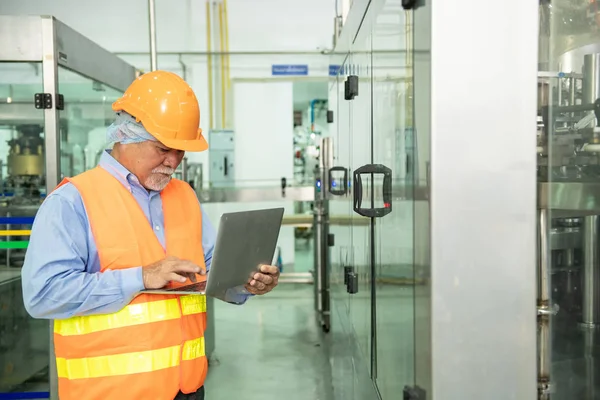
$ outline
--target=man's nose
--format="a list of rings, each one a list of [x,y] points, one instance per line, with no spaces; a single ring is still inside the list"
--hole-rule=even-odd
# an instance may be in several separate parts
[[[173,169],[177,168],[177,167],[181,161],[183,154],[183,152],[176,150],[172,150],[167,153],[163,165]]]

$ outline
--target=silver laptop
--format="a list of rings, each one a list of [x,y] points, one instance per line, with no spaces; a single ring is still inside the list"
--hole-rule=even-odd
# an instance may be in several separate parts
[[[174,288],[152,289],[143,290],[142,293],[153,294],[205,294],[225,301],[226,290],[245,285],[262,264],[270,265],[273,261],[284,212],[284,208],[273,208],[238,212],[226,213],[221,216],[219,226],[216,243],[208,276],[206,282],[199,282]]]

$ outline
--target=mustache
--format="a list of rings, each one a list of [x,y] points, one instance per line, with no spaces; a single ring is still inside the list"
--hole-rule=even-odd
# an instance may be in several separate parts
[[[152,173],[158,173],[163,174],[170,175],[174,174],[175,170],[175,169],[168,167],[159,167],[152,170]]]

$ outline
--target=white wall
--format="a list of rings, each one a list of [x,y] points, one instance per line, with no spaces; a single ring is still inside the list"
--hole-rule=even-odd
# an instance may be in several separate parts
[[[234,85],[234,122],[236,142],[235,167],[236,186],[279,186],[281,177],[286,177],[290,183],[293,179],[293,95],[291,82],[241,82]]]

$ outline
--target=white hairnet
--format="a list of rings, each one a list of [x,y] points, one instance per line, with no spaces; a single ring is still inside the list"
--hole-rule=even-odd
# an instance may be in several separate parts
[[[140,122],[136,122],[135,118],[129,114],[123,111],[116,112],[115,122],[108,127],[106,135],[108,143],[121,143],[123,144],[138,143],[146,141],[157,141],[143,126]]]

